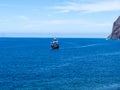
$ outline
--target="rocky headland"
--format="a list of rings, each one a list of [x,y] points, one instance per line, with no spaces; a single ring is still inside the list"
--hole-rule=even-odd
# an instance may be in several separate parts
[[[120,15],[115,22],[113,24],[112,32],[108,37],[107,39],[120,39]]]

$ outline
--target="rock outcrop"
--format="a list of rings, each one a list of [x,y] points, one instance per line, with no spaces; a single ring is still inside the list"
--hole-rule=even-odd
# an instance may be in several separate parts
[[[108,39],[120,39],[120,15],[114,23],[113,22],[113,27],[112,32],[108,37]]]

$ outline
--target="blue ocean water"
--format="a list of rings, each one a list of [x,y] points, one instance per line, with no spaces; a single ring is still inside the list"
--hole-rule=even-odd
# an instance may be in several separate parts
[[[50,38],[0,38],[0,90],[120,90],[120,41],[100,39],[76,38],[61,38],[57,39],[59,40],[60,48],[57,50],[51,50],[50,47],[50,42],[53,40]]]

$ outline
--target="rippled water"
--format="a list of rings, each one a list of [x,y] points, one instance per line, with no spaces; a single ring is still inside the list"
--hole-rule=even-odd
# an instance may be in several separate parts
[[[99,39],[92,39],[68,38],[59,38],[58,41],[59,39],[60,48],[57,50],[51,50],[50,47],[50,43],[52,39],[48,38],[0,38],[0,90],[120,90],[120,41],[111,40]]]

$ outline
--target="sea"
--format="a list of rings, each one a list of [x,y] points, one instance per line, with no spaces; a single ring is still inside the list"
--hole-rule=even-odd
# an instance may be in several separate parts
[[[52,41],[52,38],[0,38],[0,90],[120,90],[120,41],[118,40],[107,40],[104,38],[58,38],[60,48],[56,50],[52,50],[50,46],[50,42]]]

